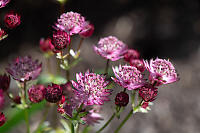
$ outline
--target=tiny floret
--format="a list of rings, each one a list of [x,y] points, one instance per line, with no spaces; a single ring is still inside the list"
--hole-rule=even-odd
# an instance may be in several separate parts
[[[4,39],[9,35],[7,34],[6,33],[3,29],[1,29],[0,27],[0,41]]]
[[[129,95],[125,92],[121,92],[117,94],[115,98],[115,104],[118,106],[123,107],[127,106],[127,105],[129,102]]]
[[[41,50],[41,51],[46,52],[52,51],[54,48],[54,47],[50,38],[44,39],[45,38],[41,38],[39,43],[41,44],[39,45]]]
[[[144,85],[145,84],[145,80],[144,80],[142,75],[141,73],[136,67],[132,66],[130,66],[126,65],[122,66],[120,64],[118,68],[117,66],[112,68],[116,78],[112,77],[111,77],[114,81],[115,82],[119,84],[121,86],[128,89],[129,90],[133,90],[138,88]]]
[[[70,11],[72,12],[63,13],[57,21],[56,26],[55,28],[69,33],[71,35],[75,34],[79,34],[79,33],[82,29],[83,25],[85,21],[85,18],[78,13],[74,12]]]
[[[108,101],[109,99],[108,97],[111,93],[111,89],[107,89],[106,86],[107,86],[109,82],[104,79],[107,77],[98,74],[92,73],[91,73],[88,71],[87,71],[84,76],[82,73],[76,74],[76,76],[77,82],[73,81],[72,80],[72,84],[75,88],[74,91],[77,96],[80,97],[80,96],[84,97],[84,99],[83,103],[86,105],[92,105],[97,104],[95,105],[100,105],[104,104],[104,101]]]
[[[78,34],[82,37],[85,38],[89,37],[93,34],[94,30],[94,25],[88,22],[85,22],[83,25],[81,32]]]
[[[126,53],[127,49],[127,45],[123,43],[123,42],[119,40],[116,37],[112,36],[108,36],[110,37],[101,38],[97,45],[98,46],[94,46],[94,50],[96,53],[104,58],[111,60],[111,61],[115,61],[120,59],[124,57],[124,53]]]
[[[9,65],[6,69],[8,73],[12,76],[12,78],[21,82],[32,80],[36,79],[39,75],[42,69],[42,63],[38,63],[40,62],[37,60],[33,61],[31,57],[30,56],[26,56],[24,57],[19,57],[14,60],[16,61],[14,61],[10,64]]]
[[[156,85],[156,86],[164,84],[172,83],[178,80],[178,78],[177,74],[173,65],[169,60],[161,59],[158,58],[154,60],[152,59],[151,59],[149,64],[148,61],[144,61],[145,66],[148,71],[150,72],[149,79],[151,82],[151,83]]]

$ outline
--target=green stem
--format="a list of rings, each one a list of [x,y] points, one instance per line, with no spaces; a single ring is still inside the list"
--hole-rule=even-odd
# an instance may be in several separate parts
[[[38,126],[36,130],[36,133],[40,131],[38,130],[40,130],[42,125],[46,119],[48,114],[49,108],[50,105],[47,103],[46,102],[46,107],[44,113],[43,112],[43,117]]]
[[[27,133],[30,133],[30,126],[29,121],[28,108],[26,108],[25,110],[24,108],[25,116],[26,123],[27,129]]]
[[[104,73],[105,75],[108,74],[109,62],[111,60],[107,59],[106,67],[105,68]]]
[[[71,133],[75,133],[74,126],[74,125],[71,121]]]
[[[110,118],[103,126],[104,127],[102,127],[95,133],[100,133],[103,129],[107,127],[110,122],[112,121],[115,116],[115,113],[113,113],[113,114]]]
[[[114,133],[118,133],[119,131],[122,127],[132,115],[133,114],[133,110],[131,110],[125,118],[118,127],[115,131]]]

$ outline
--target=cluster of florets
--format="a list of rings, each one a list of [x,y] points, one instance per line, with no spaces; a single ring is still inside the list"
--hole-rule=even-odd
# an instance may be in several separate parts
[[[106,85],[107,86],[109,82],[107,81],[105,76],[93,73],[91,73],[88,71],[87,71],[84,76],[82,73],[76,74],[77,83],[72,80],[72,84],[76,89],[74,91],[75,93],[78,97],[83,96],[84,98],[83,104],[84,103],[86,105],[94,105],[94,104],[98,105],[102,105],[104,102],[109,100],[108,96],[110,95],[111,91],[110,89],[106,89]]]
[[[37,60],[33,61],[31,57],[32,56],[27,56],[23,57],[19,57],[15,59],[15,61],[8,65],[10,66],[6,68],[7,71],[14,79],[19,81],[22,82],[36,79],[40,73],[42,69],[42,63],[38,63],[40,62]]]
[[[44,98],[44,91],[45,87],[42,85],[33,85],[28,91],[29,99],[31,102],[36,103],[41,102]]]
[[[4,18],[5,25],[8,26],[6,27],[12,29],[18,26],[19,24],[20,26],[21,20],[20,21],[21,16],[16,13],[12,12],[11,12],[7,14],[6,14]]]
[[[94,46],[94,51],[99,55],[106,59],[108,59],[112,61],[115,61],[120,59],[124,57],[123,54],[126,53],[127,49],[127,45],[123,43],[123,42],[119,40],[115,37],[114,36],[110,36],[108,37],[107,37],[100,39],[97,45],[98,46]]]

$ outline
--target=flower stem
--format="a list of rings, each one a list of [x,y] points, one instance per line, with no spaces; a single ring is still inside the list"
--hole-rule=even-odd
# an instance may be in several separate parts
[[[100,133],[103,129],[107,127],[110,122],[112,121],[115,116],[115,113],[113,113],[113,114],[110,118],[103,126],[104,127],[102,127],[95,133]]]
[[[84,39],[84,38],[81,37],[80,43],[79,43],[77,51],[79,51],[83,43]]]
[[[111,60],[107,59],[106,67],[105,68],[104,73],[105,75],[108,74],[109,62]]]
[[[71,121],[71,133],[75,133],[74,126],[74,125]]]
[[[46,102],[46,107],[44,113],[43,111],[43,115],[42,119],[39,124],[36,130],[36,133],[40,131],[38,130],[40,130],[42,125],[46,119],[48,114],[49,108],[50,105],[47,103]]]
[[[132,115],[133,114],[133,110],[130,110],[130,111],[123,121],[122,122],[115,131],[114,133],[118,133],[119,131],[122,127]]]

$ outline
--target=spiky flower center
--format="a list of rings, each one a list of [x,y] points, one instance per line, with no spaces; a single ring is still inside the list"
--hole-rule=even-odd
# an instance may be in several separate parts
[[[134,82],[141,83],[142,81],[141,82],[142,76],[142,75],[140,71],[136,68],[132,66],[123,66],[119,68],[119,72],[118,73],[119,77],[123,79],[125,81],[130,82]]]
[[[67,12],[69,13],[65,13],[60,16],[60,19],[58,19],[58,23],[63,26],[70,30],[71,29],[77,26],[81,26],[80,27],[82,26],[84,21],[85,21],[84,16],[83,18],[80,14],[72,12]]]
[[[154,70],[155,73],[159,73],[163,75],[170,76],[174,75],[176,73],[174,68],[172,64],[168,61],[164,60],[157,60],[159,59],[156,60],[152,62],[152,66]]]
[[[124,46],[123,42],[119,41],[117,38],[113,37],[107,37],[109,38],[104,38],[99,41],[99,47],[104,51],[109,52],[107,53],[112,52],[117,50],[121,50],[122,46],[123,48]]]

